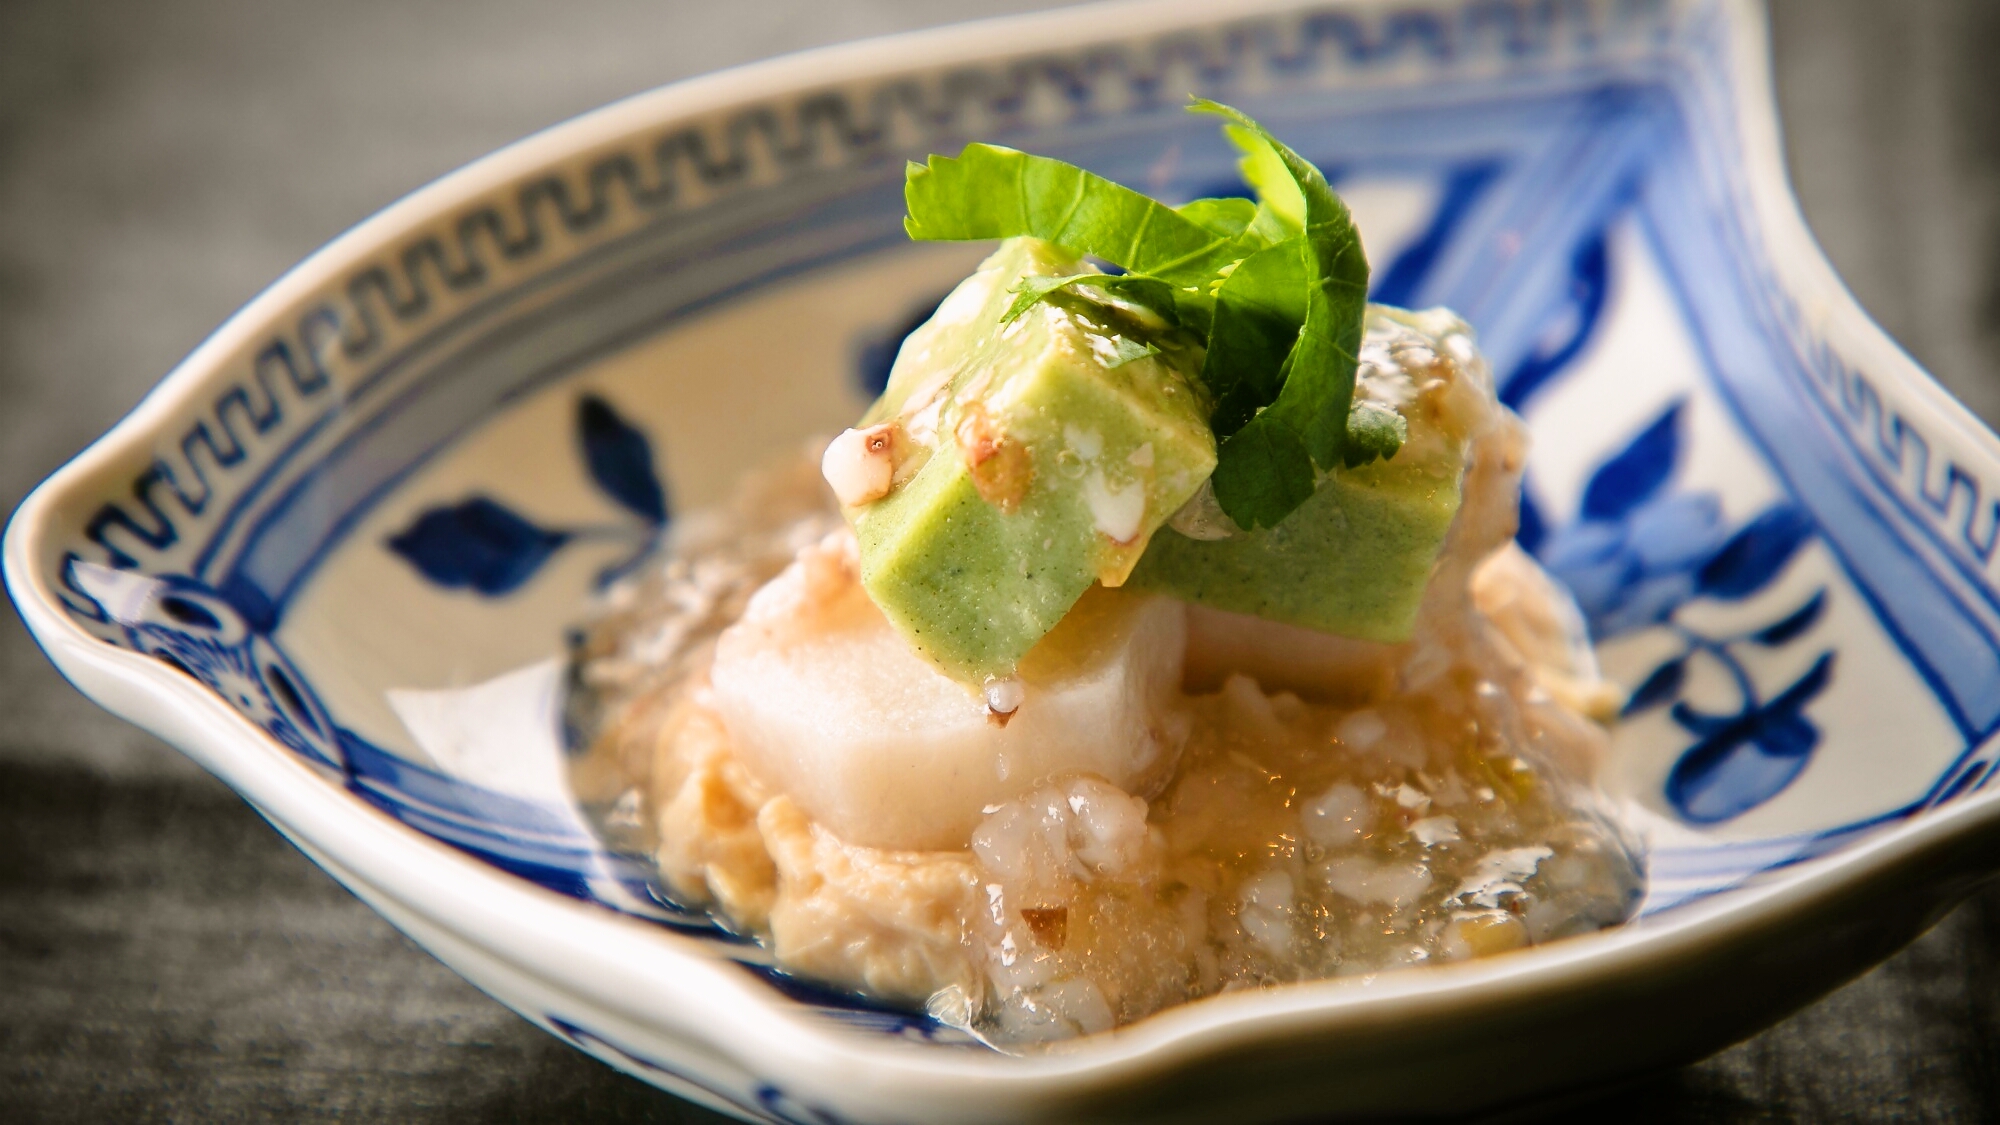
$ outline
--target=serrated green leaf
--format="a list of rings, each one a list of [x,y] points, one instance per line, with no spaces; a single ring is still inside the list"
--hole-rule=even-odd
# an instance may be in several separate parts
[[[1249,199],[1234,197],[1220,198],[1201,198],[1190,201],[1174,209],[1178,214],[1214,233],[1234,239],[1239,237],[1257,216],[1258,204]]]
[[[1272,527],[1310,496],[1320,473],[1394,454],[1406,431],[1405,423],[1350,409],[1369,269],[1350,215],[1318,170],[1237,109],[1196,98],[1189,110],[1224,117],[1226,133],[1243,154],[1238,167],[1260,200],[1203,199],[1172,208],[1067,163],[991,145],[969,144],[957,158],[937,156],[908,168],[906,228],[914,239],[960,240],[1033,236],[1126,269],[1118,283],[1093,274],[1024,282],[1005,318],[1010,321],[1053,293],[1088,285],[1173,318],[1209,343],[1201,376],[1216,404],[1210,422],[1220,441],[1215,479],[1218,503],[1242,527]]]
[[[1168,325],[1178,325],[1179,319],[1175,288],[1156,278],[1136,274],[1114,275],[1098,273],[1082,273],[1062,276],[1025,278],[1013,288],[1016,298],[1000,319],[1002,326],[1011,323],[1036,304],[1061,291],[1087,288],[1100,290],[1107,296],[1137,307],[1158,317]]]
[[[1348,416],[1343,460],[1347,468],[1355,468],[1377,459],[1387,460],[1394,457],[1408,437],[1408,424],[1404,416],[1389,407],[1369,401],[1356,401],[1351,407]]]
[[[1305,274],[1303,239],[1295,238],[1255,253],[1242,261],[1217,290],[1201,377],[1215,403],[1210,424],[1219,440],[1230,437],[1277,397],[1286,377],[1284,363],[1294,348],[1304,316]]]
[[[1277,424],[1259,425],[1264,416],[1259,416],[1228,441],[1237,452],[1227,461],[1219,461],[1210,481],[1219,506],[1241,526],[1249,526],[1233,513],[1291,512],[1313,496],[1317,479],[1302,443],[1294,433]]]
[[[1219,446],[1217,478],[1264,471],[1292,483],[1319,470],[1333,471],[1342,463],[1368,277],[1367,264],[1349,212],[1316,167],[1289,149],[1240,111],[1213,101],[1193,99],[1190,110],[1224,117],[1250,138],[1265,145],[1297,189],[1303,204],[1305,307],[1301,328],[1286,363],[1283,384],[1274,400]],[[1230,517],[1244,527],[1271,527],[1306,499],[1291,486],[1231,489],[1241,507],[1233,507],[1219,483],[1216,497]],[[1254,175],[1267,182],[1258,185],[1271,206],[1271,171],[1261,155],[1245,151],[1258,160]],[[1306,465],[1277,465],[1273,459],[1292,455],[1303,450]],[[1233,459],[1244,460],[1243,468],[1230,467]]]
[[[1112,360],[1105,365],[1108,369],[1115,369],[1133,361],[1160,354],[1159,349],[1150,343],[1145,343],[1124,335],[1114,337],[1113,349],[1114,353]]]
[[[1011,289],[1016,298],[1001,317],[1000,323],[1003,327],[1017,320],[1036,304],[1058,291],[1098,275],[1090,274],[1072,274],[1055,276],[1034,276],[1026,277]]]
[[[1200,286],[1241,255],[1234,251],[1235,235],[1219,233],[1142,194],[1064,162],[993,145],[968,144],[957,158],[932,155],[926,164],[910,164],[905,178],[906,230],[916,240],[972,240],[1032,236],[1115,264],[1129,272],[1160,278],[1175,285]]]
[[[1306,205],[1304,195],[1285,164],[1260,130],[1237,124],[1224,125],[1224,133],[1243,154],[1238,163],[1239,171],[1244,180],[1257,194],[1264,208],[1294,234],[1303,229],[1306,219]]]
[[[1300,228],[1284,219],[1271,207],[1260,204],[1252,221],[1238,238],[1238,245],[1247,249],[1258,249],[1278,244],[1301,234]]]

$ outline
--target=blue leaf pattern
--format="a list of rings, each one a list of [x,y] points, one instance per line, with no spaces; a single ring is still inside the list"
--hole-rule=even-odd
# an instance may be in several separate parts
[[[1752,639],[1761,645],[1773,647],[1784,645],[1795,639],[1816,624],[1824,609],[1826,598],[1823,589],[1814,594],[1806,603],[1785,618],[1752,634]]]
[[[1671,709],[1671,715],[1674,721],[1690,733],[1702,737],[1709,737],[1726,730],[1734,720],[1734,716],[1722,715],[1713,715],[1701,712],[1684,702],[1676,702]]]
[[[1812,523],[1804,512],[1788,504],[1780,504],[1766,510],[1739,531],[1697,572],[1697,589],[1704,595],[1731,600],[1745,599],[1761,590],[1773,580],[1812,534]]]
[[[386,545],[432,583],[450,589],[469,589],[490,598],[506,595],[530,580],[556,551],[579,540],[627,542],[630,551],[598,572],[597,585],[601,588],[643,564],[658,544],[669,518],[668,491],[658,472],[652,446],[644,432],[621,416],[607,400],[590,393],[578,398],[575,415],[575,439],[590,481],[612,502],[641,521],[640,525],[574,528],[541,528],[490,497],[477,497],[424,511],[409,527],[389,538]]]
[[[1598,469],[1585,487],[1582,502],[1582,517],[1587,520],[1615,520],[1627,514],[1654,496],[1666,483],[1676,466],[1680,451],[1680,419],[1683,403],[1677,401],[1644,429],[1620,452]]]
[[[1719,502],[1712,495],[1666,493],[1635,509],[1623,520],[1583,520],[1546,534],[1538,553],[1545,566],[1567,584],[1600,640],[1663,622],[1696,591],[1694,574],[1729,538]]]
[[[1665,495],[1634,510],[1625,522],[1627,548],[1643,573],[1650,575],[1692,571],[1702,566],[1724,539],[1726,523],[1719,500],[1713,493]]]
[[[1770,588],[1816,531],[1809,515],[1790,503],[1775,504],[1740,527],[1732,527],[1715,492],[1676,491],[1672,482],[1687,454],[1685,399],[1672,402],[1588,475],[1574,521],[1560,524],[1524,491],[1518,541],[1569,588],[1599,642],[1644,629],[1668,629],[1680,642],[1634,688],[1622,713],[1630,717],[1664,708],[1693,739],[1671,772],[1664,796],[1691,823],[1718,823],[1760,806],[1790,785],[1811,760],[1821,734],[1803,711],[1832,677],[1833,653],[1823,653],[1806,676],[1766,703],[1738,651],[1747,645],[1768,651],[1811,635],[1827,608],[1824,588],[1771,623],[1734,635],[1714,635],[1678,620],[1680,607],[1700,597],[1740,602]],[[1572,289],[1548,314],[1549,341],[1502,381],[1502,400],[1517,408],[1580,353],[1603,309],[1610,273],[1610,244],[1598,233],[1580,242],[1571,263]],[[1683,701],[1696,663],[1722,671],[1734,688],[1734,704],[1712,714]]]
[[[1526,477],[1524,476],[1518,503],[1518,524],[1515,538],[1522,549],[1532,555],[1539,554],[1539,550],[1548,535],[1548,528],[1538,506],[1534,500]]]
[[[1685,677],[1686,657],[1678,657],[1662,664],[1646,677],[1632,692],[1621,713],[1628,716],[1657,706],[1679,696]]]
[[[1668,487],[1679,455],[1677,403],[1593,474],[1585,494],[1583,519],[1539,533],[1538,556],[1569,587],[1599,641],[1644,628],[1667,627],[1679,636],[1682,648],[1653,669],[1633,691],[1622,714],[1632,716],[1667,705],[1672,719],[1697,740],[1680,758],[1665,789],[1668,802],[1690,823],[1714,823],[1732,818],[1775,797],[1807,767],[1820,734],[1801,711],[1831,677],[1832,653],[1824,654],[1816,671],[1771,702],[1763,703],[1735,647],[1745,643],[1773,649],[1809,634],[1824,614],[1827,593],[1823,589],[1773,623],[1733,637],[1709,635],[1676,621],[1679,607],[1700,596],[1740,601],[1768,588],[1814,533],[1805,513],[1787,503],[1774,506],[1732,532],[1715,494],[1677,492]],[[1735,712],[1704,713],[1679,698],[1689,683],[1689,663],[1699,657],[1726,672],[1739,697]]]
[[[1607,233],[1601,230],[1584,240],[1572,255],[1568,310],[1554,319],[1563,331],[1553,332],[1500,383],[1499,396],[1502,403],[1517,411],[1580,355],[1594,337],[1608,301],[1610,272]]]
[[[490,597],[508,594],[531,578],[548,558],[571,538],[566,532],[542,529],[497,502],[485,497],[474,497],[455,505],[425,511],[406,529],[387,540],[390,549],[409,562],[432,583],[451,589],[470,589]]]
[[[592,394],[579,399],[577,415],[577,436],[591,477],[605,494],[631,512],[657,526],[666,524],[668,513],[666,494],[655,468],[651,447],[644,434],[625,420],[604,400]]]
[[[1455,167],[1446,178],[1441,198],[1426,229],[1404,249],[1375,282],[1369,299],[1374,302],[1404,307],[1420,307],[1436,302],[1420,300],[1423,282],[1427,280],[1439,256],[1449,244],[1462,222],[1498,179],[1504,167],[1498,160],[1480,160]]]
[[[1680,758],[1666,781],[1666,796],[1683,818],[1695,824],[1711,824],[1729,820],[1762,804],[1790,785],[1803,771],[1817,744],[1819,732],[1802,713],[1803,707],[1823,691],[1832,678],[1834,655],[1824,652],[1801,678],[1766,704],[1746,708],[1742,714],[1727,719],[1698,715],[1677,704],[1675,718],[1701,739]]]

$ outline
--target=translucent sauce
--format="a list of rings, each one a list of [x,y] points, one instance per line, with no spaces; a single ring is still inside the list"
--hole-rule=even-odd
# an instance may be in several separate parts
[[[731,506],[681,522],[663,565],[617,592],[575,650],[569,720],[586,749],[573,766],[574,787],[613,845],[651,857],[667,894],[767,943],[781,966],[801,976],[920,1009],[1015,1049],[1112,1029],[1174,1004],[1215,993],[1493,955],[1617,923],[1634,907],[1644,882],[1637,856],[1591,784],[1618,698],[1598,680],[1566,596],[1509,543],[1524,439],[1468,359],[1448,378],[1397,386],[1395,350],[1413,330],[1371,318],[1361,395],[1435,398],[1418,440],[1463,440],[1471,452],[1462,505],[1426,593],[1415,638],[1398,646],[1354,642],[1210,610],[1187,609],[1182,684],[1147,706],[1165,768],[1132,774],[1130,793],[1096,773],[1049,770],[981,809],[964,844],[918,851],[850,844],[806,812],[809,796],[738,751],[708,681],[718,638],[773,578],[794,584],[801,630],[834,605],[852,607],[859,589],[844,525],[807,453],[750,480]],[[1452,341],[1424,340],[1431,365]],[[923,791],[885,797],[922,808]],[[1093,593],[1108,604],[1145,595]]]

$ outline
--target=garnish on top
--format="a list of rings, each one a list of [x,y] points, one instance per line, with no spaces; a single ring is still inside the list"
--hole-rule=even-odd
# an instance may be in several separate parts
[[[1198,199],[1174,208],[1067,163],[993,145],[969,144],[958,157],[932,156],[926,165],[911,164],[906,180],[907,232],[916,240],[971,240],[1028,236],[1111,263],[1126,273],[1038,279],[1020,289],[1022,304],[1072,284],[1097,288],[1165,313],[1206,341],[1199,381],[1211,398],[1210,426],[1218,442],[1213,491],[1223,511],[1241,528],[1273,527],[1312,495],[1318,474],[1393,455],[1404,434],[1398,417],[1369,405],[1350,409],[1368,277],[1368,264],[1348,210],[1319,170],[1245,115],[1220,103],[1194,98],[1189,110],[1224,117],[1226,134],[1244,152],[1239,167],[1259,199]]]
[[[1440,388],[1455,384],[1458,362],[1435,353],[1413,366],[1396,359],[1361,365],[1371,392],[1356,395],[1357,356],[1402,331],[1366,305],[1368,267],[1349,212],[1320,171],[1237,110],[1196,98],[1189,110],[1221,117],[1256,199],[1199,199],[1174,208],[1064,162],[982,143],[908,167],[906,229],[915,240],[1004,240],[902,345],[887,387],[859,424],[829,445],[822,467],[856,531],[862,580],[871,598],[916,650],[947,674],[970,685],[1008,677],[1092,584],[1125,584],[1308,628],[1383,641],[1407,638],[1426,577],[1459,501],[1465,445],[1454,432],[1399,458],[1414,419],[1434,432]]]

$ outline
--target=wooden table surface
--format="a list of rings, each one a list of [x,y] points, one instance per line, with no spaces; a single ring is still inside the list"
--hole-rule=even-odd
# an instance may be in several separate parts
[[[1042,5],[1032,0],[775,0],[765,3],[358,0],[338,5],[246,0],[0,0],[0,511],[111,423],[212,327],[302,255],[411,188],[528,131],[658,83],[811,45]],[[99,711],[56,677],[12,614],[0,612],[0,1120],[40,1122],[358,1120],[540,1123],[720,1120],[597,1064],[516,1018],[424,954],[304,859],[227,790],[155,740]],[[1863,303],[1917,358],[1991,422],[2000,412],[2000,86],[2000,4],[1990,0],[1783,0],[1772,13],[1778,86],[1792,168],[1810,223]],[[2000,891],[1989,889],[1888,963],[1771,1030],[1706,1061],[1557,1116],[1652,1121],[2000,1121]]]

